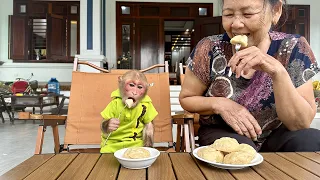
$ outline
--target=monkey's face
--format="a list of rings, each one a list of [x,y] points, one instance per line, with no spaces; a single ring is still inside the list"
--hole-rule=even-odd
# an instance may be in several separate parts
[[[132,109],[133,108],[134,108],[145,95],[147,91],[146,84],[140,80],[133,80],[129,79],[124,82],[124,83],[122,95],[122,100],[124,104],[127,99],[132,99],[133,101]]]

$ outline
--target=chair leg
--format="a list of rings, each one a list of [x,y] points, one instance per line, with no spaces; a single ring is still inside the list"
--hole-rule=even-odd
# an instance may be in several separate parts
[[[5,123],[5,120],[3,116],[2,112],[0,112],[0,116],[2,120],[2,123]]]
[[[61,101],[57,107],[56,113],[55,111],[53,114],[60,115],[61,111],[62,110],[64,106],[64,102],[66,98],[67,97],[63,97]]]
[[[55,145],[54,149],[55,153],[59,153],[60,151],[60,145],[59,136],[58,125],[53,125],[55,126],[52,126],[54,141],[54,147]]]
[[[191,119],[189,120],[188,121],[188,125],[190,130],[190,134],[191,148],[192,152],[195,148],[195,138],[194,131],[193,120]]]
[[[37,138],[36,142],[35,153],[33,154],[41,154],[42,152],[42,148],[44,137],[45,127],[41,125],[39,125],[38,130]]]
[[[175,147],[176,151],[177,152],[181,152],[181,125],[177,124],[177,129],[176,144],[176,149]]]
[[[190,137],[188,124],[184,124],[184,137],[186,138],[184,138],[186,149],[185,147],[186,151],[187,152],[191,152],[190,143]]]
[[[8,108],[6,108],[6,111],[9,117],[10,121],[14,122],[13,121],[13,119],[10,112]]]
[[[185,135],[184,131],[185,129],[184,125],[181,125],[181,152],[185,152]]]

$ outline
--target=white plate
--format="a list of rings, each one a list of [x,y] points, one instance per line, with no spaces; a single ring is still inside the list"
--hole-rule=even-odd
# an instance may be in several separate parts
[[[198,159],[207,163],[212,166],[223,169],[240,169],[248,167],[257,165],[263,162],[263,156],[261,154],[257,153],[255,157],[251,162],[250,164],[240,165],[236,165],[228,164],[218,163],[206,160],[202,158],[197,155],[197,151],[202,148],[209,147],[207,146],[197,147],[193,152],[193,155]]]

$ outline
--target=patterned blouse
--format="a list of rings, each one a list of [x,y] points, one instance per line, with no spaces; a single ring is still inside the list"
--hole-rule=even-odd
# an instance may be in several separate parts
[[[236,78],[234,73],[229,78],[229,67],[225,67],[233,55],[230,40],[227,34],[208,36],[201,40],[193,50],[190,55],[187,62],[188,68],[208,87],[204,95],[207,97],[226,97],[240,104],[248,109],[258,122],[262,129],[262,134],[258,139],[258,148],[269,134],[275,129],[279,127],[282,123],[278,118],[275,107],[275,102],[271,77],[266,72],[256,71],[251,79],[240,78]],[[298,87],[314,76],[318,70],[314,54],[305,38],[299,35],[286,34],[278,32],[270,31],[269,34],[272,41],[267,53],[281,62],[288,72],[295,87]],[[220,115],[212,115],[210,116],[201,116],[200,121],[200,125],[204,125],[219,124],[223,121]]]

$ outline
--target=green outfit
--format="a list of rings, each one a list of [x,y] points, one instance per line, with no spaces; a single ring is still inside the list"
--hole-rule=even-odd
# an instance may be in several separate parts
[[[151,99],[147,94],[139,103],[136,107],[131,109],[127,108],[123,108],[126,107],[122,101],[119,88],[111,93],[112,100],[107,106],[101,113],[102,118],[103,116],[104,121],[108,120],[112,118],[118,118],[121,112],[121,115],[119,119],[120,123],[119,128],[111,133],[105,145],[105,141],[108,136],[108,134],[101,133],[101,146],[100,153],[107,153],[114,152],[120,149],[128,147],[139,147],[143,146],[142,132],[145,124],[151,122],[158,114],[152,103]],[[143,115],[143,105],[145,108],[145,112]],[[139,118],[139,123],[137,122]]]

